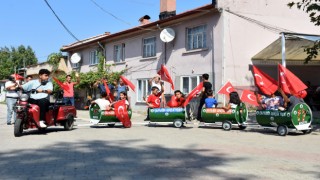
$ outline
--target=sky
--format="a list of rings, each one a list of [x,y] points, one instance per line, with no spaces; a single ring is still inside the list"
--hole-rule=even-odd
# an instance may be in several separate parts
[[[18,47],[19,45],[30,46],[34,50],[39,62],[46,61],[49,54],[58,52],[63,45],[67,45],[78,41],[72,37],[63,27],[47,5],[45,0],[0,0],[0,47]],[[114,33],[134,27],[139,25],[138,19],[145,15],[149,15],[152,21],[157,21],[160,9],[160,0],[46,0],[64,24],[76,38],[80,40],[108,32]],[[177,4],[176,14],[211,3],[213,0],[176,0]]]

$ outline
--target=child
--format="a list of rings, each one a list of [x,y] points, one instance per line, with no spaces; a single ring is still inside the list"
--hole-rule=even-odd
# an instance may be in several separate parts
[[[167,104],[167,106],[172,107],[182,107],[184,102],[185,102],[184,96],[180,90],[176,90],[174,93],[174,94],[171,98],[171,99]]]
[[[127,93],[123,91],[121,93],[120,91],[119,97],[120,99],[118,100],[125,100],[126,108],[127,109],[129,109],[129,103],[127,97]],[[114,102],[109,106],[113,107],[116,102]]]
[[[207,91],[207,98],[205,100],[205,107],[208,108],[215,108],[217,106],[217,102],[213,95],[213,91],[211,89]]]
[[[101,110],[111,110],[110,101],[106,99],[108,99],[107,93],[106,92],[102,92],[101,94],[101,98],[97,99],[93,101],[91,101],[91,104],[95,103],[98,104]]]
[[[226,110],[224,111],[228,111],[230,109],[235,109],[239,104],[240,106],[241,101],[237,92],[232,92],[229,94],[230,98],[228,105],[225,107],[222,108]]]
[[[161,95],[164,91],[163,83],[161,83],[161,90],[159,93],[159,88],[157,86],[153,86],[151,90],[152,92],[152,93],[148,98],[146,104],[147,102],[148,107],[148,111],[147,118],[144,120],[150,120],[149,117],[149,109],[152,108],[160,108],[160,97]]]

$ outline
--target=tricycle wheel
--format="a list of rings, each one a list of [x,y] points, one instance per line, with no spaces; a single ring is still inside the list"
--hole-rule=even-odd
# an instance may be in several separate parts
[[[281,136],[286,136],[288,134],[288,130],[287,126],[283,125],[281,125],[277,127],[277,133]]]
[[[231,130],[232,126],[232,123],[229,121],[224,121],[222,125],[222,128],[227,131]]]
[[[73,129],[74,121],[74,117],[73,116],[69,116],[65,121],[64,125],[64,129],[67,130],[72,130]]]
[[[243,125],[239,125],[239,129],[242,130],[246,129],[247,126]]]
[[[114,127],[115,125],[113,122],[112,124],[108,124],[109,127]]]
[[[23,126],[22,119],[18,118],[19,119],[16,119],[14,126],[14,135],[15,137],[19,137],[23,135]]]
[[[175,119],[177,120],[174,120],[173,125],[174,123],[174,127],[178,128],[182,127],[183,123],[183,121],[179,119]]]

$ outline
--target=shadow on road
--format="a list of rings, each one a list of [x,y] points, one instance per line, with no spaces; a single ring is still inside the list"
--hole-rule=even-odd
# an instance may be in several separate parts
[[[247,174],[231,174],[226,170],[223,172],[218,169],[238,161],[246,160],[242,158],[232,158],[225,154],[214,153],[214,151],[205,149],[197,150],[167,148],[155,145],[145,146],[138,146],[133,144],[144,140],[140,140],[130,141],[125,140],[116,142],[104,141],[88,141],[67,143],[63,142],[51,145],[41,149],[35,150],[22,150],[0,153],[0,179],[47,179],[107,179],[111,178],[130,179],[155,179],[153,178],[192,179],[205,178],[212,179],[216,178],[225,179],[254,179],[257,177]]]

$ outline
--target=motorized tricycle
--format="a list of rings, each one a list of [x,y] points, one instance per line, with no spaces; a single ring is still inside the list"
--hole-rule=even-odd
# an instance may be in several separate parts
[[[18,137],[23,135],[23,130],[31,129],[36,128],[43,131],[47,128],[42,128],[40,125],[40,110],[39,106],[34,104],[30,104],[28,101],[31,92],[35,92],[35,90],[31,90],[31,91],[23,93],[19,98],[16,104],[15,109],[17,116],[14,126],[14,137]],[[76,111],[75,107],[70,105],[66,105],[61,102],[62,96],[62,92],[57,92],[58,96],[55,102],[50,104],[48,112],[46,112],[46,119],[45,123],[47,127],[60,125],[63,126],[65,130],[69,130],[73,129],[74,121],[75,116],[76,118]]]
[[[245,129],[247,126],[246,120],[247,122],[248,112],[246,106],[243,102],[240,105],[233,109],[226,110],[222,108],[203,108],[201,112],[201,116],[203,121],[205,125],[216,124],[214,123],[221,122],[222,124],[222,128],[225,130],[231,130],[233,125],[234,126],[238,126],[241,130]]]
[[[281,136],[285,136],[287,135],[289,131],[293,131],[296,130],[301,131],[305,134],[311,133],[312,128],[311,125],[313,118],[312,112],[309,106],[305,103],[298,103],[300,104],[296,104],[293,108],[292,111],[288,111],[266,110],[257,110],[256,113],[256,119],[259,125],[260,125],[265,128],[267,128],[276,129],[277,133]]]
[[[122,125],[126,128],[130,128],[132,125],[131,120],[123,122],[122,122],[117,118],[114,110],[101,110],[99,106],[100,105],[93,103],[95,104],[91,104],[89,108],[90,118],[90,123],[95,124],[106,124],[110,127],[114,127],[117,124]],[[132,114],[132,110],[130,109],[128,109],[128,110],[129,119],[131,119]]]

